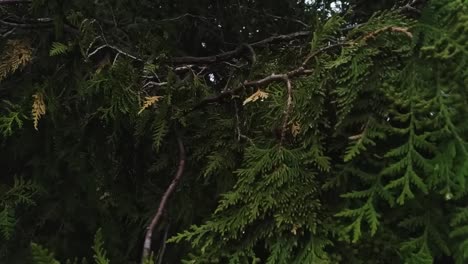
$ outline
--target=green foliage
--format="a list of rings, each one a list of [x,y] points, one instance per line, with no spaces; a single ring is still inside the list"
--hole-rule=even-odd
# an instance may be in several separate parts
[[[367,123],[364,126],[363,130],[360,134],[354,135],[350,137],[351,140],[349,145],[346,150],[344,157],[344,162],[348,162],[352,160],[362,152],[366,151],[368,146],[376,146],[375,139],[384,139],[386,135],[384,132],[380,131],[379,126],[375,121],[376,120],[369,119]]]
[[[52,42],[52,46],[49,53],[50,56],[54,56],[66,54],[69,50],[69,47],[66,45],[62,43],[58,42],[54,42],[53,44]]]
[[[61,263],[54,259],[54,257],[53,253],[51,253],[46,249],[37,244],[33,243],[31,243],[31,248],[32,256],[34,264],[59,264]]]
[[[96,233],[94,240],[93,250],[94,252],[94,257],[93,255],[96,264],[108,264],[110,263],[106,256],[106,252],[104,248],[103,247],[104,243],[103,241],[102,232],[100,228]]]
[[[1,115],[0,116],[0,133],[3,137],[7,137],[12,135],[16,126],[17,129],[21,129],[23,125],[23,119],[25,119],[25,116],[19,112],[19,106],[14,106],[11,102],[7,101],[2,102],[6,105],[4,109],[6,113]]]
[[[225,245],[230,242],[243,241],[239,246],[243,252],[250,252],[260,241],[265,241],[270,252],[267,263],[290,263],[293,259],[292,252],[298,250],[311,250],[303,245],[298,245],[297,237],[298,233],[314,233],[316,226],[316,216],[320,205],[316,197],[317,188],[314,184],[314,173],[303,168],[305,153],[301,148],[291,150],[276,146],[268,149],[261,149],[254,147],[249,147],[245,155],[246,167],[237,171],[238,180],[233,191],[224,194],[218,207],[215,211],[215,219],[202,226],[192,228],[192,232],[182,233],[172,239],[174,242],[189,238],[195,247],[200,248],[200,252],[203,259],[220,254],[226,258]],[[242,258],[256,258],[254,254]],[[317,247],[313,252],[322,252]],[[279,235],[272,230],[278,230]]]
[[[429,139],[431,135],[430,131],[424,129],[424,125],[427,120],[419,120],[417,116],[425,114],[425,108],[427,108],[427,102],[423,99],[421,100],[419,96],[416,98],[413,93],[419,92],[423,94],[423,88],[419,88],[419,81],[424,80],[424,76],[419,76],[417,71],[409,70],[404,72],[402,77],[406,81],[400,86],[410,88],[402,93],[398,99],[399,106],[395,109],[401,108],[410,110],[407,112],[396,111],[389,117],[397,122],[406,123],[406,127],[391,128],[391,133],[397,134],[404,137],[409,137],[403,144],[392,149],[385,154],[386,158],[394,159],[395,160],[382,171],[382,175],[398,175],[398,178],[391,181],[384,187],[388,189],[401,188],[400,194],[397,199],[397,204],[404,204],[407,199],[415,198],[412,189],[412,185],[427,195],[429,189],[420,176],[431,173],[433,170],[430,160],[424,157],[424,153],[432,153],[436,148]],[[422,129],[426,132],[420,135],[417,131]]]
[[[8,240],[10,239],[14,231],[15,224],[14,211],[8,208],[9,207],[4,207],[0,213],[0,230],[3,237],[3,239]]]
[[[352,191],[341,196],[345,198],[362,200],[365,199],[365,202],[360,207],[353,209],[346,209],[338,213],[336,216],[341,217],[345,217],[353,219],[353,222],[343,230],[345,233],[352,232],[352,241],[357,242],[362,235],[361,225],[364,220],[368,225],[372,236],[376,234],[380,222],[379,218],[381,217],[377,211],[375,205],[377,199],[379,198],[384,199],[390,203],[393,203],[393,196],[383,187],[380,176],[373,176],[360,171],[354,171],[355,174],[360,177],[369,179],[373,181],[369,189],[361,191]]]
[[[6,241],[11,239],[14,233],[17,220],[15,217],[15,211],[18,207],[23,206],[30,206],[35,205],[34,196],[40,191],[40,187],[32,181],[27,181],[22,178],[16,177],[15,176],[13,186],[4,186],[0,185],[0,230],[1,238]]]
[[[465,263],[468,258],[467,250],[468,248],[468,210],[465,208],[460,208],[453,217],[450,224],[454,227],[450,234],[451,237],[457,239],[458,242],[455,251],[456,263]]]
[[[93,258],[96,264],[141,264],[142,237],[169,186],[172,191],[152,236],[152,255],[142,263],[353,263],[437,263],[446,258],[459,264],[468,262],[468,213],[465,207],[468,201],[468,131],[467,64],[468,4],[463,0],[365,2],[361,1],[312,1],[224,1],[219,5],[209,0],[116,1],[39,0],[10,4],[0,3],[0,15],[6,18],[0,25],[0,98],[0,229],[0,263],[26,263],[30,254],[25,245],[31,244],[33,262],[44,263],[82,263]],[[178,141],[182,141],[186,155],[181,160]],[[174,176],[183,167],[182,178],[174,180]]]
[[[54,254],[49,252],[48,250],[39,245],[35,243],[31,243],[31,247],[32,257],[35,264],[57,264],[61,263],[54,259]],[[94,244],[92,248],[94,253],[93,257],[95,261],[94,263],[99,264],[109,264],[110,262],[106,256],[106,252],[104,248],[103,249],[104,243],[102,234],[102,230],[98,229],[95,235],[94,240]],[[77,264],[79,263],[76,257],[72,263]],[[154,263],[149,260],[144,262],[146,264],[150,264]],[[84,258],[81,262],[83,264],[87,261]],[[71,260],[67,260],[66,264],[71,263]]]

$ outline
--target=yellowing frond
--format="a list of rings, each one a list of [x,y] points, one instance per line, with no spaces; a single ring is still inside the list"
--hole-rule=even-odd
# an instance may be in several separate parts
[[[23,67],[31,61],[32,57],[32,50],[28,42],[23,40],[9,40],[6,45],[5,50],[0,57],[0,81],[5,78],[10,74]]]
[[[33,95],[34,100],[33,102],[32,111],[32,115],[35,129],[38,130],[38,123],[40,118],[44,115],[45,115],[46,110],[46,106],[44,102],[44,99],[42,93],[38,92],[37,93]]]
[[[244,100],[243,105],[246,105],[248,103],[258,101],[256,100],[260,99],[264,100],[262,99],[268,98],[269,94],[259,89],[253,94],[246,99]]]
[[[142,107],[138,113],[139,114],[140,114],[146,109],[153,105],[160,100],[163,96],[147,96],[149,97],[145,97],[145,100]]]
[[[291,127],[291,135],[292,133],[293,137],[297,137],[297,136],[300,132],[301,128],[300,124],[298,122],[294,122]]]

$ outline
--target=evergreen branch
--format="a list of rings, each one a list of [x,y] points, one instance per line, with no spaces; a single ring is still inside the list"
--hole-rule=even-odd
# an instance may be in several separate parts
[[[271,75],[258,80],[252,81],[246,81],[237,87],[233,89],[214,96],[210,96],[203,99],[196,105],[192,109],[191,111],[202,108],[211,103],[218,102],[226,98],[237,94],[246,88],[251,87],[256,87],[265,86],[269,84],[274,82],[287,80],[293,78],[311,74],[314,70],[305,69],[304,65],[305,65],[314,57],[323,52],[333,48],[342,46],[350,44],[347,42],[343,42],[341,43],[333,44],[322,48],[310,54],[304,61],[301,66],[293,70],[283,74],[271,74]]]
[[[170,196],[174,191],[180,180],[183,174],[185,168],[185,164],[186,158],[184,145],[179,135],[177,138],[179,150],[179,163],[177,171],[172,181],[169,186],[164,193],[160,202],[156,213],[147,229],[144,242],[142,257],[142,264],[147,259],[150,254],[152,240],[152,236],[154,229],[159,222],[165,209],[168,200]]]
[[[102,232],[101,228],[100,230],[99,228],[95,235],[94,240],[94,244],[92,248],[93,248],[94,253],[93,257],[96,263],[97,264],[109,264],[109,260],[106,255],[106,252],[103,246],[104,244]]]

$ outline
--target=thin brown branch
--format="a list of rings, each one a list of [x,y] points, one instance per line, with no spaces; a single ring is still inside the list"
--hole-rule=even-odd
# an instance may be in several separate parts
[[[274,43],[280,41],[285,41],[292,40],[294,39],[307,37],[311,35],[313,33],[310,31],[298,31],[300,32],[295,32],[290,34],[280,35],[273,36],[260,41],[254,42],[249,45],[253,47],[262,46],[266,44]]]
[[[10,34],[15,33],[13,32],[17,29],[15,28],[11,28],[11,29],[5,32],[6,33],[1,33],[0,36],[0,38],[5,38],[9,36]]]
[[[215,55],[211,56],[199,57],[188,56],[182,57],[175,57],[171,59],[172,63],[177,64],[209,64],[218,62],[222,62],[239,56],[243,53],[245,52],[245,46],[241,45],[240,46],[233,50]]]
[[[28,4],[32,2],[29,0],[0,0],[0,4]]]
[[[242,8],[252,12],[254,12],[257,14],[259,14],[274,18],[276,20],[282,20],[289,21],[300,24],[301,25],[306,28],[308,28],[312,27],[303,21],[289,17],[285,17],[279,16],[269,13],[265,10],[259,11],[253,8],[241,6],[240,8]]]
[[[287,93],[288,97],[287,98],[286,109],[283,121],[282,129],[281,134],[280,145],[282,145],[284,141],[286,134],[287,127],[289,119],[290,114],[292,109],[292,84],[289,78],[285,78],[285,80],[287,87]]]
[[[39,18],[37,19],[29,19],[26,21],[9,21],[2,19],[0,20],[0,24],[2,24],[6,26],[14,28],[29,29],[43,29],[48,30],[52,28],[53,28],[54,24],[53,23],[53,19],[49,18]],[[64,25],[64,30],[70,33],[74,34],[78,34],[79,32],[77,29],[67,24]]]
[[[1,24],[12,27],[28,29],[47,28],[49,28],[54,25],[52,24],[47,22],[47,23],[42,22],[34,23],[28,23],[14,22],[2,20],[0,20],[0,24]]]
[[[316,50],[306,57],[304,61],[301,66],[291,71],[284,74],[273,74],[262,79],[254,81],[246,81],[242,84],[235,88],[229,91],[213,96],[211,96],[201,100],[192,110],[192,111],[203,107],[211,103],[218,102],[226,98],[237,94],[243,90],[248,87],[254,87],[265,86],[273,82],[293,78],[299,76],[306,75],[314,71],[305,68],[311,59],[315,57],[319,54],[334,48],[352,44],[352,42],[342,42],[340,43],[332,44]],[[411,38],[412,36],[410,32],[406,28],[390,26],[378,30],[367,35],[363,37],[364,41],[382,32],[389,31],[395,32],[402,33],[406,35]]]
[[[105,48],[109,48],[115,51],[119,54],[123,55],[137,61],[144,61],[140,58],[139,58],[136,56],[124,51],[119,48],[108,44],[105,44],[98,47],[92,52],[87,55],[87,58],[89,58],[97,53],[101,50]]]
[[[424,8],[428,1],[429,0],[411,0],[405,5],[399,8],[399,9],[402,13],[406,13],[406,15],[414,18],[420,16],[423,8]]]
[[[284,17],[278,16],[265,12],[265,16],[266,15],[270,17],[278,19],[283,20],[294,22],[299,24],[305,27],[306,28],[310,28],[311,26],[304,22],[300,20],[289,17]]]
[[[184,145],[181,138],[178,135],[177,139],[179,150],[179,162],[177,171],[172,181],[164,193],[159,204],[157,211],[149,225],[148,225],[145,237],[143,248],[142,258],[142,262],[147,259],[149,255],[151,250],[152,236],[155,228],[159,222],[162,216],[169,198],[174,191],[182,177],[185,167],[186,157]]]
[[[409,37],[409,38],[413,38],[413,36],[409,29],[404,27],[391,26],[387,26],[387,27],[382,28],[369,33],[362,37],[362,41],[366,42],[367,40],[372,39],[373,39],[378,35],[382,33],[387,31],[394,32],[402,33]]]
[[[236,49],[211,56],[197,57],[190,56],[178,57],[174,57],[171,61],[175,64],[209,64],[213,63],[222,62],[241,56],[245,52],[251,52],[250,48],[261,46],[272,43],[280,41],[285,41],[309,36],[312,33],[309,31],[302,31],[284,35],[273,36],[250,44],[243,44],[239,45]]]
[[[166,248],[167,242],[167,238],[169,231],[169,225],[167,225],[165,229],[164,235],[160,252],[158,258],[158,264],[162,264],[163,259]]]
[[[153,22],[159,23],[170,22],[179,20],[187,17],[200,19],[201,20],[209,21],[210,19],[206,17],[192,14],[188,13],[186,13],[181,15],[180,15],[176,17],[168,18],[155,21]]]
[[[164,86],[168,84],[167,82],[158,82],[151,81],[147,82],[144,86],[143,84],[143,88],[150,87],[159,87]]]
[[[299,76],[308,74],[312,72],[311,70],[307,70],[302,67],[298,68],[284,74],[272,74],[262,79],[257,80],[253,81],[245,81],[244,83],[233,89],[215,96],[208,97],[200,101],[191,111],[199,109],[211,103],[218,102],[226,98],[237,94],[246,88],[251,87],[257,87],[266,86],[274,82],[278,81],[282,81],[285,79],[293,78]]]
[[[217,95],[207,97],[199,102],[191,111],[202,108],[209,104],[217,102],[237,94],[244,90],[245,88],[254,87],[266,86],[272,82],[283,81],[286,79],[289,79],[309,74],[313,72],[313,70],[307,69],[305,67],[310,60],[314,57],[323,52],[333,48],[345,45],[349,45],[349,43],[340,43],[336,44],[333,44],[322,48],[310,54],[301,65],[301,66],[293,70],[283,74],[272,74],[262,79],[257,80],[253,81],[246,81],[242,84],[231,90],[222,93]]]
[[[306,58],[302,64],[302,67],[306,67],[309,61],[317,55],[321,53],[330,49],[347,45],[351,44],[347,42],[342,42],[340,43],[332,44],[319,49],[309,54]]]
[[[208,64],[212,63],[225,61],[239,56],[244,52],[243,45],[241,45],[233,50],[221,53],[213,56],[197,57],[188,56],[182,57],[176,57],[172,59],[172,62],[176,64]],[[281,35],[274,36],[255,42],[248,44],[251,47],[256,47],[277,42],[297,39],[307,37],[311,35],[313,31],[301,31],[292,33]],[[413,0],[405,6],[401,8],[401,12],[402,10],[410,8],[418,10],[422,9],[427,0]],[[358,27],[362,25],[360,24],[344,27],[342,30],[346,31]],[[339,43],[325,47],[325,49],[328,49],[343,45],[343,43]],[[391,27],[392,30],[398,27]],[[316,52],[322,52],[320,49]],[[315,57],[311,53],[311,57]]]

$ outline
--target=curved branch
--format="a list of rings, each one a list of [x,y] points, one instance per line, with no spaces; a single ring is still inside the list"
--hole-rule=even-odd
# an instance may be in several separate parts
[[[179,135],[177,139],[179,150],[179,162],[177,171],[172,181],[168,187],[163,195],[158,207],[157,211],[149,225],[148,225],[145,237],[143,248],[142,259],[142,263],[149,256],[151,248],[152,239],[152,235],[155,227],[156,227],[160,220],[169,198],[174,191],[182,177],[184,171],[186,159],[185,149],[182,141]]]

